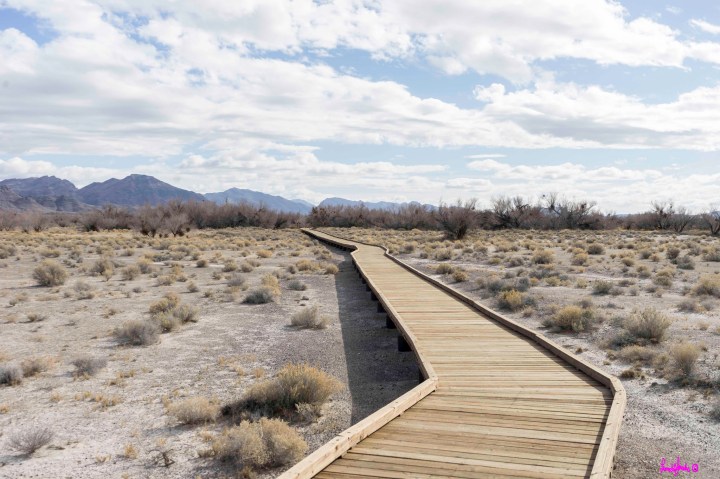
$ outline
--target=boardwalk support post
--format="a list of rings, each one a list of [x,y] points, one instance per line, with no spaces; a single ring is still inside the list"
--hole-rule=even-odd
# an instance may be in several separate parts
[[[386,316],[386,328],[389,329],[397,329],[397,327],[392,319],[388,316]]]
[[[406,339],[402,335],[398,335],[398,350],[401,352],[408,352],[412,351],[412,350],[409,344]]]

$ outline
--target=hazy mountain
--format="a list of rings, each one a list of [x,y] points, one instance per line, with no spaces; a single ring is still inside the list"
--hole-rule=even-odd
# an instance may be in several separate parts
[[[247,203],[258,206],[263,205],[267,208],[278,211],[298,213],[309,213],[313,205],[304,201],[290,200],[280,196],[276,196],[247,189],[232,188],[223,192],[213,193],[205,193],[205,198],[218,204],[247,202]]]
[[[204,201],[204,197],[197,193],[175,187],[151,176],[134,174],[120,180],[114,178],[101,182],[92,183],[78,190],[78,197],[84,202],[91,205],[99,206],[107,204],[112,204],[122,206],[141,206],[147,204],[154,205],[164,203],[173,200],[179,200],[186,201],[191,200]]]
[[[391,210],[403,206],[415,205],[427,207],[434,209],[435,207],[431,205],[424,205],[417,202],[401,203],[380,201],[382,202],[369,202],[350,200],[344,198],[332,197],[323,200],[318,206],[339,206],[356,207],[362,205],[371,210]]]
[[[34,198],[41,197],[73,196],[78,191],[74,184],[67,180],[60,179],[53,176],[44,176],[40,177],[19,179],[8,179],[0,181],[0,187],[4,186],[8,187],[21,196]]]

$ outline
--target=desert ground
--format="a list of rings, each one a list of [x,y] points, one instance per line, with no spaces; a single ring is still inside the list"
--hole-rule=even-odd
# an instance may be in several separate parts
[[[321,245],[296,230],[241,229],[193,232],[178,238],[150,238],[127,232],[81,233],[63,228],[41,233],[4,232],[0,236],[0,380],[0,456],[0,477],[274,477],[289,466],[255,455],[242,468],[232,458],[232,439],[264,416],[281,419],[292,430],[278,429],[297,459],[417,384],[418,374],[412,353],[397,353],[396,331],[388,330],[344,252]],[[700,234],[675,235],[625,231],[601,232],[478,231],[460,242],[445,241],[440,232],[323,228],[331,234],[387,246],[398,257],[547,336],[587,360],[621,378],[629,396],[617,452],[614,478],[645,478],[658,473],[661,457],[700,465],[696,477],[720,477],[719,377],[720,329],[720,239]],[[257,396],[290,365],[314,367],[328,394],[295,412],[258,406]],[[33,452],[19,450],[18,441],[38,432],[49,432],[49,439]],[[40,286],[59,274],[48,261],[66,272],[61,285]]]
[[[263,465],[241,468],[226,456],[224,437],[243,419],[255,421],[264,415],[282,418],[308,446],[298,446],[287,457],[295,460],[417,384],[418,372],[412,353],[398,353],[395,331],[388,330],[345,253],[333,252],[296,230],[245,229],[191,233],[183,238],[148,238],[128,232],[80,233],[68,229],[32,234],[5,232],[0,237],[0,344],[0,396],[0,478],[101,478],[274,477],[292,464]],[[274,414],[249,409],[243,417],[225,417],[221,408],[240,400],[253,384],[271,380],[285,365],[311,365],[340,382],[326,402],[296,413]],[[128,324],[161,324],[161,332],[144,344],[136,345],[119,335]],[[49,260],[67,272],[62,285],[40,287],[33,271]],[[51,434],[47,443],[31,454],[11,446],[19,439],[31,438]],[[267,304],[248,304],[243,301],[259,291],[268,293]],[[308,325],[292,326],[293,316],[316,321]],[[174,315],[157,311],[168,303],[175,303]],[[21,371],[19,380],[7,379],[12,371]]]

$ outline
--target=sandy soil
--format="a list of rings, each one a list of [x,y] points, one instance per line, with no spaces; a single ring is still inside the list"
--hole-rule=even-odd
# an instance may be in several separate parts
[[[649,347],[664,355],[675,344],[685,341],[701,346],[701,352],[692,379],[685,383],[676,381],[668,367],[661,371],[649,364],[636,365],[640,378],[622,380],[628,394],[627,407],[620,435],[613,478],[638,479],[657,476],[663,456],[671,465],[679,455],[682,464],[698,464],[700,472],[681,475],[706,478],[720,478],[720,423],[710,417],[710,409],[720,398],[720,310],[715,299],[696,297],[690,292],[700,276],[720,274],[719,262],[703,261],[702,255],[694,257],[695,268],[691,270],[676,269],[665,253],[668,248],[696,241],[705,250],[720,247],[720,239],[701,236],[619,232],[597,233],[569,232],[521,232],[477,233],[461,243],[443,242],[439,233],[413,232],[393,232],[356,229],[327,229],[328,232],[387,245],[400,258],[495,309],[500,309],[495,297],[476,283],[495,278],[526,276],[528,271],[536,267],[531,260],[534,247],[552,250],[555,258],[552,268],[565,278],[555,287],[541,281],[527,291],[537,304],[523,311],[503,313],[529,327],[541,331],[556,342],[610,373],[618,376],[633,365],[615,357],[618,352],[608,349],[604,342],[618,330],[618,321],[636,309],[651,307],[664,312],[674,320],[662,344]],[[580,301],[589,299],[604,320],[591,330],[578,333],[553,331],[543,326],[543,321],[560,307]],[[590,258],[587,265],[579,267],[572,266],[568,246],[590,239],[604,245],[605,253]],[[673,284],[652,293],[654,273],[665,268],[673,268]],[[456,282],[450,274],[437,275],[434,268],[440,263],[447,263],[468,273],[468,281]],[[615,295],[593,295],[592,285],[595,280],[610,280],[618,287]],[[711,310],[700,313],[680,312],[678,304],[687,299],[701,301]],[[444,248],[453,250],[453,259],[441,262],[433,258],[434,251]],[[639,258],[638,251],[647,248],[659,254],[657,261]],[[633,273],[644,264],[652,274],[648,279]],[[629,268],[622,262],[623,255],[633,258],[634,263]],[[507,266],[512,258],[521,259],[521,266]],[[587,287],[578,287],[578,280],[587,281]],[[412,245],[412,253],[404,252],[408,244]],[[529,249],[523,245],[528,241],[533,246]]]
[[[51,368],[14,386],[0,386],[0,478],[144,478],[231,477],[234,470],[214,460],[199,457],[199,452],[208,448],[208,440],[227,424],[223,420],[203,426],[183,426],[166,413],[165,404],[200,395],[223,405],[240,397],[249,384],[272,375],[287,363],[309,363],[338,378],[346,388],[332,398],[315,424],[297,426],[312,450],[418,383],[417,367],[411,354],[397,352],[396,332],[387,329],[345,253],[327,250],[296,231],[279,232],[245,229],[215,233],[194,232],[187,238],[150,240],[127,233],[74,233],[66,230],[40,234],[1,233],[0,245],[15,245],[16,251],[0,263],[0,364],[18,364],[27,358],[46,357]],[[170,291],[176,292],[184,303],[198,307],[200,320],[163,335],[158,344],[142,347],[117,346],[111,331],[126,320],[147,317],[149,305]],[[227,288],[228,279],[237,273],[244,278],[249,291],[260,284],[262,276],[275,272],[280,276],[281,293],[274,303],[256,305],[240,303],[247,291]],[[38,425],[50,427],[55,434],[51,443],[27,458],[9,449],[7,439],[16,432]],[[55,249],[71,274],[63,286],[51,288],[35,286],[31,271]],[[291,314],[314,304],[331,320],[326,330],[298,330],[288,325]],[[72,360],[83,353],[108,359],[107,366],[91,378],[74,378]],[[287,273],[287,267],[303,259],[328,261],[339,266],[338,274]],[[155,255],[154,272],[123,282],[119,269],[137,262],[144,254]],[[108,281],[87,271],[101,256],[110,254],[117,267]],[[260,264],[250,272],[222,272],[224,263],[231,259],[240,264],[251,259]],[[169,274],[174,263],[182,266],[181,279],[167,286],[157,286],[158,279]],[[84,281],[93,289],[93,299],[79,299],[74,283]],[[304,292],[287,289],[289,279],[299,279],[308,286]],[[260,477],[275,477],[281,470],[261,471]],[[197,257],[209,259],[208,267],[196,267]],[[162,452],[174,461],[168,468],[163,466]],[[272,250],[270,258],[258,257],[258,250]],[[197,292],[187,291],[191,281],[199,288]]]

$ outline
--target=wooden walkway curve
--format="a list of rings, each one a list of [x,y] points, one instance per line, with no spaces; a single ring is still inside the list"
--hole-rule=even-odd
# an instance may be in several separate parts
[[[281,475],[281,479],[320,478],[428,478],[432,477],[483,478],[608,478],[611,474],[615,449],[625,404],[625,392],[620,382],[535,332],[529,330],[404,264],[379,247],[346,240],[313,230],[304,230],[307,234],[338,247],[351,250],[354,264],[402,336],[403,342],[416,354],[424,379],[420,385],[344,432]]]

